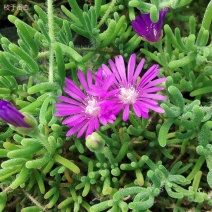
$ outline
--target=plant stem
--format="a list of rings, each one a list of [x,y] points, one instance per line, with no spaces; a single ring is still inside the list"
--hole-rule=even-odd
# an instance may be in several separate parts
[[[54,64],[54,42],[55,38],[54,33],[54,24],[53,7],[53,0],[47,0],[47,6],[48,22],[49,36],[50,40],[49,55],[49,82],[52,82],[53,83],[53,74],[54,68],[53,70]]]
[[[27,197],[28,198],[39,208],[43,211],[45,211],[45,207],[40,204],[37,200],[26,191],[23,189],[22,190],[23,192]]]
[[[100,28],[102,25],[102,23],[103,25],[106,20],[108,16],[114,7],[114,6],[116,2],[116,0],[112,0],[110,4],[110,5],[102,18],[97,27]]]

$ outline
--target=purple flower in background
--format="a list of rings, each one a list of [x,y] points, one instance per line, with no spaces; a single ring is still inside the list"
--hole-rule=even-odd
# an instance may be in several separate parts
[[[93,77],[89,69],[87,72],[87,80],[83,73],[79,69],[78,74],[79,80],[84,90],[82,90],[70,79],[66,78],[65,82],[66,88],[65,86],[64,90],[70,97],[61,96],[57,97],[62,101],[55,104],[57,112],[54,116],[61,116],[59,117],[69,116],[61,123],[66,125],[71,128],[66,135],[70,136],[77,132],[78,132],[77,137],[81,137],[86,131],[86,137],[91,134],[100,127],[99,122],[104,125],[108,122],[112,124],[115,119],[115,115],[111,113],[112,106],[107,104],[102,97],[105,93],[111,82],[111,77],[108,77],[106,82],[103,84],[104,90],[100,89],[99,84],[97,83],[93,83]],[[99,95],[92,96],[92,93],[98,93]]]
[[[168,10],[168,8],[166,8],[159,12],[159,18],[158,22],[154,23],[152,22],[150,18],[150,14],[142,14],[142,13],[138,16],[136,16],[136,19],[132,21],[132,26],[135,32],[140,36],[146,40],[150,42],[156,42],[161,38],[162,34],[162,29],[163,21]]]
[[[113,90],[116,94],[110,97],[109,101],[112,106],[113,104],[113,113],[116,114],[120,112],[123,108],[123,120],[126,121],[129,116],[130,107],[131,105],[136,115],[139,117],[149,118],[148,113],[150,109],[156,112],[160,113],[164,113],[164,111],[158,104],[157,100],[165,100],[166,97],[156,93],[164,88],[156,86],[166,80],[166,78],[155,79],[158,75],[160,71],[158,68],[158,65],[154,65],[148,69],[140,79],[139,76],[146,60],[142,59],[136,68],[136,54],[132,54],[129,60],[128,65],[127,72],[126,70],[124,60],[122,56],[115,56],[115,63],[111,60],[109,60],[110,68],[104,64],[102,66],[99,70],[96,77],[101,79],[101,77],[104,82],[104,78],[110,75],[114,75],[113,83],[109,89],[109,91]]]
[[[0,100],[0,118],[9,124],[10,124],[16,127],[22,127],[29,128],[32,126],[30,126],[26,123],[24,119],[24,115],[19,112],[10,102],[4,100]]]

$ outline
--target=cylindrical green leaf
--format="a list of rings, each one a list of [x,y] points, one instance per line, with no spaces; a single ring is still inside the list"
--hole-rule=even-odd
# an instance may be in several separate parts
[[[5,71],[8,70],[6,71],[12,74],[10,75],[26,75],[27,73],[21,69],[16,67],[13,65],[12,64],[7,58],[11,58],[13,61],[14,63],[13,57],[15,57],[10,54],[11,53],[6,52],[2,53],[4,52],[0,52],[0,60],[1,68],[2,66],[3,70],[0,71],[1,75],[3,75],[4,77],[4,69],[6,69]]]
[[[51,208],[55,205],[59,198],[60,194],[59,192],[55,192],[54,195],[47,205],[47,208]]]
[[[143,201],[143,200],[138,201],[140,202],[133,202],[129,203],[129,207],[130,209],[144,211],[152,207],[154,203],[154,198],[151,194],[148,199]]]
[[[184,193],[179,193],[172,191],[170,187],[167,186],[167,184],[165,184],[165,188],[169,196],[175,199],[182,199],[184,195],[182,194]]]
[[[123,145],[121,147],[121,148],[118,153],[116,159],[115,157],[115,162],[118,163],[124,158],[127,153],[129,147],[129,143],[127,142],[123,143]]]
[[[58,43],[63,51],[71,56],[72,58],[78,62],[81,62],[82,58],[83,57],[74,50],[74,49],[69,46],[67,46],[61,43]]]
[[[166,24],[164,27],[164,30],[168,40],[170,40],[170,41],[172,44],[173,45],[179,49],[180,50],[182,50],[182,48],[178,43],[176,39],[176,37],[173,33],[169,25]]]
[[[41,107],[39,117],[39,122],[44,125],[47,124],[46,116],[48,108],[49,105],[51,101],[51,97],[49,95],[44,101]]]
[[[207,121],[201,128],[199,135],[199,144],[205,147],[206,147],[206,146],[212,139],[212,121]]]
[[[46,90],[53,91],[55,89],[55,85],[54,83],[46,82],[42,82],[44,83],[40,83],[33,86],[28,89],[28,93],[30,94],[34,94],[41,91],[48,91]]]
[[[66,198],[65,200],[58,204],[58,209],[61,209],[66,207],[71,203],[73,202],[73,198],[71,197]]]
[[[62,51],[59,44],[57,43],[54,45],[55,49],[56,61],[58,70],[58,74],[60,78],[61,82],[61,85],[63,85],[65,78],[65,65],[63,56]]]
[[[31,74],[35,74],[37,73],[39,68],[38,67],[37,63],[33,60],[33,58],[29,56],[29,55],[16,45],[14,44],[10,44],[9,46],[10,50],[17,54],[27,65],[29,67],[30,71]]]
[[[34,39],[33,38],[34,35],[30,34],[28,30],[27,29],[25,24],[23,24],[23,22],[19,20],[18,19],[15,23],[18,29],[19,34],[21,34],[21,36],[20,37],[24,39],[23,42],[25,42],[30,50],[31,50],[30,52],[34,58],[35,57],[38,55],[38,47]],[[27,52],[29,52],[28,50]]]
[[[110,206],[109,207],[108,202],[111,200],[107,200],[105,201],[104,201],[100,203],[96,204],[92,206],[91,205],[90,212],[98,212],[103,211],[109,208]]]
[[[212,187],[212,170],[210,170],[207,175],[207,180],[208,184],[210,187],[211,189]]]
[[[42,147],[37,143],[36,143],[31,147],[26,147],[22,149],[17,150],[9,151],[7,155],[10,158],[31,158],[33,155],[35,153],[41,149]]]
[[[41,175],[40,173],[36,171],[34,172],[35,176],[39,189],[42,195],[43,194],[45,193],[45,189],[44,180],[42,177],[42,173]]]
[[[54,157],[55,161],[63,165],[75,173],[78,174],[80,173],[80,169],[73,163],[65,158],[59,155],[55,155]]]
[[[156,6],[155,5],[151,5],[153,6],[150,8],[150,17],[153,23],[154,21],[154,23],[158,22],[159,16],[159,12]]]
[[[26,167],[30,169],[34,169],[35,168],[39,169],[43,166],[48,163],[50,159],[50,156],[47,152],[43,157],[29,161],[26,162]]]
[[[29,177],[29,169],[24,166],[23,166],[19,174],[17,175],[15,179],[10,186],[12,189],[16,189],[18,187],[23,183],[27,181]]]
[[[77,3],[77,1],[73,0],[68,0],[69,4],[72,9],[73,14],[75,14],[78,18],[84,27],[85,24],[85,21],[83,17],[82,11]]]
[[[175,119],[170,119],[172,118],[168,119],[163,123],[163,124],[160,129],[158,137],[158,141],[161,147],[165,147],[167,142],[167,136],[170,128],[173,123],[174,123]]]
[[[68,43],[74,39],[72,37],[70,24],[67,20],[63,20],[63,27],[66,35],[66,39],[67,43]]]
[[[168,66],[173,69],[177,69],[176,68],[185,66],[193,62],[196,57],[196,52],[191,52],[193,53],[188,54],[188,56],[186,56],[178,60],[174,60],[170,62]]]
[[[76,26],[82,26],[82,24],[77,16],[76,16],[71,12],[69,11],[71,10],[69,10],[64,6],[62,4],[61,8],[62,12],[69,18],[71,19],[71,21],[75,23],[76,24],[78,25]]]
[[[15,166],[20,166],[18,165],[22,166],[23,166],[23,165],[27,160],[24,158],[15,158],[13,159],[9,159],[1,163],[1,167],[4,169],[9,168],[13,168]]]
[[[113,199],[114,201],[118,201],[123,198],[130,195],[139,193],[144,191],[146,189],[142,187],[131,187],[129,188],[123,188],[123,189],[118,191],[113,195]]]
[[[121,16],[118,22],[117,23],[113,20],[111,20],[106,31],[99,35],[100,39],[101,41],[102,39],[101,48],[102,48],[109,45],[111,43],[112,43],[119,32],[122,26],[125,22],[126,20],[125,16]]]
[[[42,210],[42,209],[36,206],[29,206],[31,207],[26,207],[21,209],[21,212],[41,212]]]
[[[45,37],[48,42],[50,43],[50,39],[45,25],[44,23],[40,18],[37,22],[37,24],[39,27],[42,33]]]
[[[181,112],[183,110],[184,106],[185,102],[184,104],[184,99],[182,94],[179,89],[174,86],[170,86],[168,89],[169,93],[171,94],[170,98],[173,103],[180,108]]]
[[[0,193],[0,211],[3,211],[6,205],[7,201],[7,193],[3,191]]]
[[[190,95],[192,97],[205,94],[210,93],[212,93],[212,86],[205,86],[207,87],[200,88],[191,92]]]
[[[86,25],[85,26],[87,30],[85,31],[92,32],[92,28],[93,30],[92,25],[92,24],[87,12],[83,12],[83,17],[85,21]]]
[[[35,5],[34,8],[35,10],[38,14],[40,18],[44,23],[48,21],[47,14],[47,13],[42,10],[41,7],[40,7],[37,5]]]
[[[0,135],[0,140],[4,140],[12,135],[13,130],[9,127],[8,128],[4,133],[3,131]]]
[[[15,16],[11,15],[8,16],[9,21],[13,23],[14,24],[18,23],[16,22],[17,20],[21,21],[23,25],[24,25],[31,35],[34,35],[36,32],[36,30],[32,27],[19,19]]]

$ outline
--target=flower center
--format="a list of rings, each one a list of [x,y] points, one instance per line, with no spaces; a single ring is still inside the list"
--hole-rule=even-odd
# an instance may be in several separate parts
[[[88,99],[86,102],[85,113],[90,115],[94,117],[98,116],[100,112],[101,108],[100,106],[96,106],[97,101],[93,98],[92,99]]]
[[[134,87],[126,88],[122,87],[121,89],[120,87],[120,92],[119,96],[118,96],[121,102],[121,103],[126,104],[131,104],[135,103],[135,102],[137,98],[138,94]]]

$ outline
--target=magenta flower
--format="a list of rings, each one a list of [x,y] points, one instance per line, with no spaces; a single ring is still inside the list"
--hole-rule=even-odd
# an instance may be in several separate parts
[[[165,100],[166,97],[156,93],[164,88],[156,86],[166,80],[166,78],[155,79],[158,75],[160,71],[158,68],[158,65],[154,65],[148,69],[146,73],[140,78],[139,76],[146,60],[142,59],[136,68],[136,55],[132,54],[129,60],[127,71],[126,70],[123,57],[121,56],[115,56],[115,63],[111,60],[109,60],[110,68],[103,64],[101,68],[99,69],[96,77],[100,79],[98,80],[104,82],[104,78],[110,75],[115,75],[113,83],[109,89],[109,91],[113,90],[113,97],[112,94],[108,100],[113,107],[113,113],[116,114],[120,112],[123,108],[123,119],[124,121],[128,120],[130,108],[131,106],[138,117],[149,118],[148,113],[150,109],[156,112],[160,113],[164,113],[164,110],[158,106],[158,100]]]
[[[22,127],[29,128],[32,127],[28,125],[24,119],[24,115],[19,112],[10,102],[4,100],[0,100],[0,119],[1,119],[9,124],[10,124],[16,127]]]
[[[64,90],[70,97],[61,96],[57,97],[62,101],[55,104],[57,112],[54,116],[61,116],[59,117],[69,116],[61,123],[66,125],[71,128],[66,135],[70,136],[78,132],[77,137],[81,137],[86,131],[86,137],[91,134],[100,127],[99,122],[106,126],[107,122],[112,123],[116,119],[115,115],[111,113],[112,106],[107,104],[102,96],[106,91],[110,84],[112,78],[110,77],[107,78],[107,82],[103,84],[104,90],[100,89],[99,84],[93,82],[92,75],[89,69],[87,72],[87,80],[83,73],[79,69],[78,74],[79,80],[84,90],[82,90],[70,79],[66,78],[65,83],[66,86]],[[92,96],[95,90],[99,90],[99,95]]]
[[[146,40],[150,42],[156,42],[161,38],[162,34],[162,29],[163,21],[168,10],[168,8],[166,8],[159,12],[159,18],[158,22],[154,23],[152,22],[150,18],[150,14],[142,14],[141,12],[140,16],[136,16],[136,19],[132,21],[132,26],[135,32],[140,36]]]

